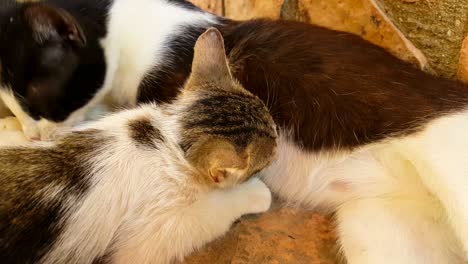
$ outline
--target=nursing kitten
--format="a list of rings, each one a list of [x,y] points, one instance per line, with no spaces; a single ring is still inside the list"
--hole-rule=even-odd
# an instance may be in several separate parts
[[[242,88],[232,77],[226,60],[222,37],[216,29],[211,29],[202,35],[196,45],[192,74],[181,93],[173,103],[159,106],[147,105],[108,116],[99,121],[76,128],[54,143],[39,143],[21,147],[0,148],[0,253],[1,263],[169,263],[175,260],[182,260],[186,255],[226,232],[232,223],[243,214],[263,212],[269,208],[272,196],[261,180],[248,178],[268,165],[274,156],[276,132],[275,125],[264,104],[257,98]]]
[[[463,263],[468,252],[468,200],[466,188],[468,184],[467,166],[468,88],[461,83],[429,75],[396,58],[387,51],[350,34],[294,22],[259,20],[236,22],[207,13],[182,0],[154,0],[74,1],[45,1],[63,9],[47,4],[11,5],[0,9],[3,29],[0,44],[3,91],[20,90],[14,82],[6,82],[4,77],[26,67],[13,69],[11,65],[30,65],[30,58],[15,56],[9,63],[4,53],[26,53],[30,50],[9,43],[31,31],[34,42],[52,36],[62,44],[79,42],[81,36],[86,36],[85,54],[102,54],[88,57],[105,66],[106,74],[101,77],[103,85],[86,86],[95,96],[76,111],[69,113],[64,123],[72,124],[81,118],[83,113],[108,94],[116,105],[134,105],[139,102],[170,101],[179,93],[178,89],[186,80],[191,70],[192,48],[198,35],[208,27],[215,26],[222,32],[233,75],[248,89],[266,103],[280,128],[279,158],[262,174],[269,186],[285,200],[314,208],[319,207],[336,213],[341,247],[350,264],[381,263]],[[91,19],[102,34],[92,36],[93,26],[78,22],[85,17]],[[59,90],[73,101],[71,86],[63,82]],[[17,91],[18,96],[10,97],[3,92],[3,99],[14,107],[16,98],[27,98]],[[39,111],[42,117],[51,120],[46,111]],[[74,52],[56,44],[60,51]],[[61,104],[69,99],[57,99],[54,103]],[[48,53],[47,46],[35,51]],[[64,64],[67,72],[73,72],[73,68]],[[39,129],[41,135],[48,135],[47,130]],[[70,78],[81,75],[75,71]]]

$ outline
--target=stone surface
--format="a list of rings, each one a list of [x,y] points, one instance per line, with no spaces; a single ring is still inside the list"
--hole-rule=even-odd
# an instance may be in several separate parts
[[[190,0],[192,3],[203,9],[218,15],[224,15],[224,0]]]
[[[468,0],[422,0],[411,3],[401,0],[378,0],[377,2],[406,36],[409,39],[427,56],[429,63],[438,74],[451,78],[456,76],[458,65],[458,60],[461,44],[468,28]]]
[[[468,83],[468,37],[466,37],[463,42],[461,50],[459,59],[459,63],[457,75],[458,79]]]
[[[224,0],[225,6],[225,16],[235,19],[240,20],[262,17],[273,18],[277,18],[279,17],[281,5],[283,4],[283,0]]]
[[[330,219],[317,213],[275,206],[269,213],[244,217],[234,225],[227,235],[212,243],[185,260],[184,264],[200,264],[211,263],[222,264],[226,263],[237,264],[246,264],[250,263],[261,264],[329,264],[338,263],[335,232]]]

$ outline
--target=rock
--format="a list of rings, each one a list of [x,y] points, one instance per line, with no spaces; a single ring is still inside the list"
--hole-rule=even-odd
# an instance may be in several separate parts
[[[203,9],[218,15],[224,15],[223,1],[221,0],[190,0],[192,3]]]
[[[280,13],[281,5],[283,4],[283,0],[224,0],[225,10],[225,16],[231,18],[238,20],[244,20],[248,19],[261,17],[274,18],[278,18]]]
[[[468,0],[423,0],[411,3],[405,3],[404,1],[386,0],[376,0],[376,1],[408,39],[426,55],[429,63],[434,69],[437,74],[451,78],[455,78],[457,73],[460,47],[467,31],[468,19]]]
[[[468,83],[468,36],[464,39],[460,53],[459,63],[457,75],[458,79],[459,79],[467,83]]]
[[[240,20],[245,20],[258,17],[275,18],[279,17],[280,10],[283,0],[270,0],[266,1],[262,0],[189,0],[193,3],[203,9],[209,11],[218,15],[222,15],[233,19]]]
[[[311,19],[307,10],[302,7],[302,2],[298,0],[285,0],[282,6],[281,10],[280,17],[287,20],[299,21],[301,22],[310,23]]]
[[[188,258],[183,264],[229,263],[238,264],[260,263],[265,264],[289,264],[306,263],[329,264],[338,263],[336,244],[336,234],[329,218],[313,212],[296,209],[275,207],[269,212],[261,215],[244,217],[234,225],[227,235],[210,244],[201,251]]]

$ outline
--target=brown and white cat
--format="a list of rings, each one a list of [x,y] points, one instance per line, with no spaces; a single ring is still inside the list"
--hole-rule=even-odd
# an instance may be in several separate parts
[[[134,105],[139,102],[172,101],[191,72],[192,49],[198,35],[211,25],[217,27],[224,36],[232,73],[248,90],[257,95],[266,103],[280,128],[279,157],[262,175],[272,190],[287,200],[314,208],[320,207],[337,213],[340,242],[345,256],[350,264],[375,263],[463,263],[468,252],[468,170],[467,166],[468,140],[464,132],[468,130],[468,88],[461,83],[429,75],[398,59],[385,50],[350,34],[294,22],[259,20],[236,22],[206,13],[183,0],[152,0],[76,1],[54,0],[43,4],[15,5],[17,9],[7,8],[0,16],[4,30],[1,35],[2,87],[4,91],[22,90],[12,82],[6,82],[7,73],[13,75],[30,61],[27,56],[10,58],[4,54],[31,50],[15,44],[19,34],[32,31],[33,41],[43,40],[45,36],[54,36],[53,41],[73,43],[80,39],[79,27],[87,39],[85,49],[91,54],[104,54],[100,56],[84,56],[105,65],[106,73],[102,78],[103,85],[94,86],[91,99],[68,116],[66,122],[74,123],[82,117],[83,110],[93,106],[108,94],[117,105]],[[79,21],[95,15],[102,19],[88,20],[99,21],[102,34],[92,37],[93,27]],[[72,81],[41,88],[56,87],[73,102]],[[28,82],[19,82],[39,97],[33,97],[32,103],[40,103],[41,93],[34,93]],[[4,92],[3,98],[14,107],[16,99]],[[49,119],[45,110],[39,116]],[[71,68],[72,76],[81,76]],[[68,100],[56,99],[59,104]],[[15,70],[10,65],[19,65]]]
[[[270,190],[259,179],[248,179],[269,164],[274,156],[277,136],[275,124],[262,101],[245,90],[230,74],[220,33],[215,29],[211,29],[202,35],[196,45],[192,74],[179,96],[171,104],[142,106],[105,117],[101,120],[74,129],[55,142],[0,148],[0,258],[2,263],[66,263],[75,264],[98,263],[172,263],[226,232],[234,221],[244,214],[263,212],[269,208],[271,200]]]

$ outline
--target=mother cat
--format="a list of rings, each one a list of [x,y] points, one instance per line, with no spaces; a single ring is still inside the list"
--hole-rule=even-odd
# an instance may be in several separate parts
[[[184,0],[49,0],[42,4],[19,4],[4,0],[0,6],[0,24],[1,98],[22,123],[25,132],[30,138],[47,137],[57,121],[69,126],[84,118],[84,113],[102,101],[107,94],[116,106],[131,106],[140,102],[172,100],[189,75],[193,46],[199,34],[212,25],[223,33],[233,75],[247,88],[266,102],[280,128],[279,160],[263,172],[264,178],[273,191],[289,201],[336,211],[341,246],[349,263],[462,263],[468,251],[468,144],[468,90],[460,83],[429,75],[396,58],[386,51],[350,34],[299,23],[261,20],[238,22],[224,19],[202,11]]]

